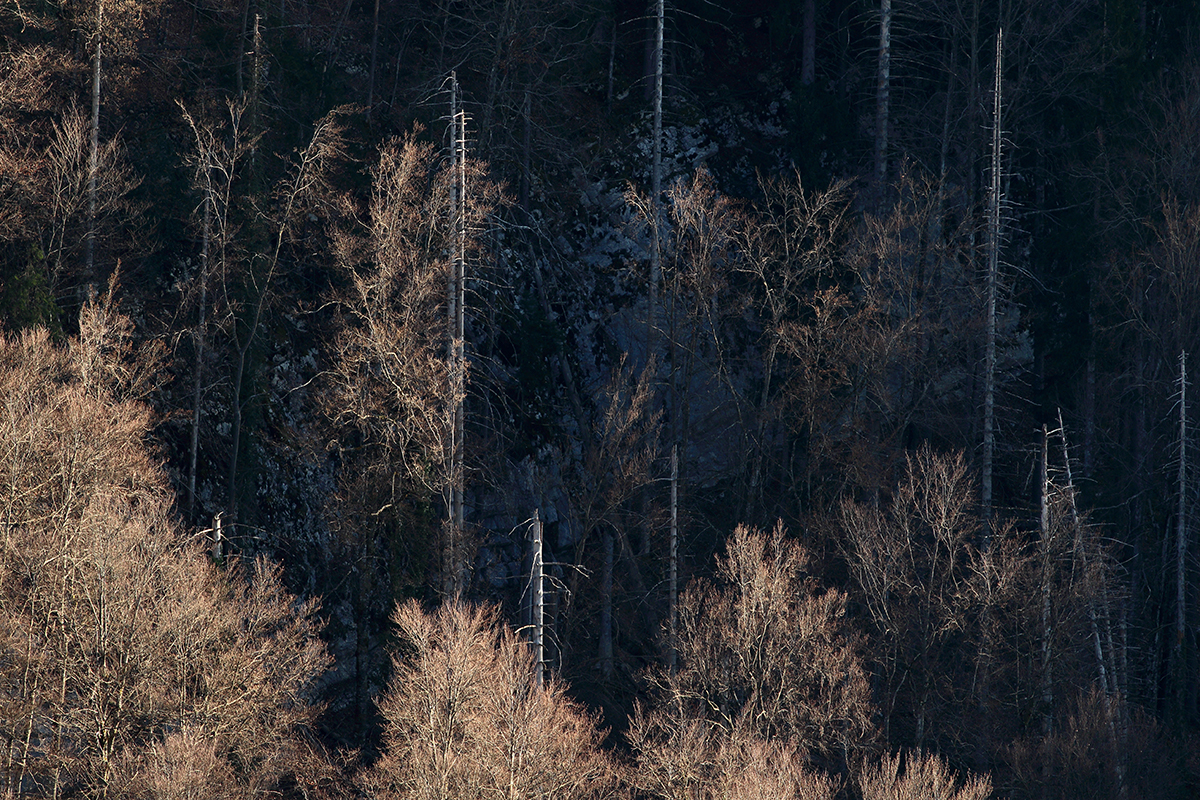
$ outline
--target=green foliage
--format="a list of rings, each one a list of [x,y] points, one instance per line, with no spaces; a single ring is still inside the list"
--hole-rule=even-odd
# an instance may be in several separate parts
[[[29,244],[23,258],[5,259],[0,269],[0,317],[6,327],[12,330],[21,330],[40,326],[46,328],[56,338],[63,336],[60,318],[61,313],[52,294],[46,267],[46,258],[37,244]]]

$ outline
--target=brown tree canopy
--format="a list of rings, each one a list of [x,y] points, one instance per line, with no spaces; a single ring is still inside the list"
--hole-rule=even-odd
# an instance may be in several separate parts
[[[0,558],[0,735],[6,743],[1,776],[7,792],[170,797],[187,787],[210,797],[236,797],[276,785],[287,774],[304,780],[312,752],[301,734],[316,712],[309,700],[311,685],[327,664],[314,602],[299,603],[282,588],[278,568],[264,561],[222,569],[208,560],[201,537],[187,537],[174,521],[167,477],[146,442],[152,419],[145,404],[116,397],[139,386],[135,355],[121,345],[121,317],[111,309],[85,311],[84,337],[65,348],[54,345],[44,331],[0,336],[0,507],[3,542]]]
[[[846,596],[834,589],[822,590],[806,572],[809,556],[799,543],[788,538],[780,523],[770,534],[740,525],[717,560],[717,582],[694,581],[681,597],[678,635],[679,669],[674,673],[663,671],[656,675],[664,715],[701,720],[730,733],[745,730],[759,739],[791,742],[828,765],[848,756],[855,760],[875,736],[868,682],[861,663],[858,642],[845,617]]]
[[[535,685],[533,654],[509,628],[500,626],[495,608],[473,608],[456,604],[443,605],[434,615],[426,614],[414,600],[397,608],[394,619],[404,647],[394,659],[395,674],[380,707],[385,719],[385,753],[366,780],[373,797],[384,798],[570,798],[600,798],[617,796],[616,772],[607,755],[599,749],[601,735],[589,713],[565,696],[563,684]]]

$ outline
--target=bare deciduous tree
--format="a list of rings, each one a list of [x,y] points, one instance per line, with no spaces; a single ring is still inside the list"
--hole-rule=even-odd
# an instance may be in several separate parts
[[[900,771],[902,757],[898,754],[890,756],[885,755],[877,766],[865,769],[858,781],[863,800],[925,800],[932,797],[941,800],[986,800],[991,796],[992,790],[990,778],[986,776],[968,775],[960,786],[956,776],[943,759],[933,754],[914,752],[907,755],[903,760],[904,769]]]
[[[743,254],[737,266],[749,277],[750,308],[756,311],[761,329],[760,352],[761,375],[751,419],[753,427],[746,504],[747,514],[762,502],[764,486],[776,473],[772,470],[770,441],[778,437],[785,398],[793,396],[805,417],[811,415],[812,401],[828,397],[829,382],[811,383],[812,374],[799,375],[789,391],[782,391],[790,379],[786,353],[809,352],[791,339],[792,332],[807,333],[793,327],[806,313],[832,307],[820,294],[810,294],[811,287],[832,278],[844,243],[849,196],[845,184],[835,184],[822,192],[804,189],[798,174],[779,179],[765,179],[760,182],[764,200],[754,209],[752,221],[738,231],[738,246]],[[822,426],[809,422],[810,436],[819,434]],[[805,393],[803,398],[795,396],[797,391]]]
[[[758,738],[744,724],[731,733],[712,726],[701,720],[680,718],[661,711],[648,713],[639,707],[632,719],[628,737],[637,759],[629,781],[642,796],[658,800],[833,800],[837,784],[826,775],[812,770],[808,764],[807,753],[792,743],[780,740],[769,741]]]
[[[316,713],[308,698],[311,685],[328,663],[318,632],[315,602],[298,602],[283,589],[278,569],[264,562],[224,572],[209,562],[199,539],[186,536],[173,521],[167,477],[145,443],[153,417],[146,406],[125,398],[146,385],[126,343],[128,325],[109,301],[104,307],[84,307],[84,335],[67,349],[52,346],[44,330],[0,339],[0,520],[4,544],[0,557],[0,646],[7,655],[0,667],[4,784],[8,793],[115,795],[177,749],[168,736],[189,731],[212,748],[192,753],[209,774],[229,774],[239,791],[276,786],[284,775],[307,771],[313,751],[301,742],[303,731]]]
[[[508,628],[499,626],[495,610],[449,603],[430,616],[413,600],[398,608],[394,616],[402,647],[394,658],[395,674],[379,707],[385,719],[385,753],[364,781],[373,798],[400,798],[599,798],[616,796],[618,788],[613,765],[599,747],[601,736],[592,717],[565,695],[563,686],[552,679],[538,687],[531,650]]]
[[[780,523],[770,535],[740,525],[717,560],[717,584],[699,580],[689,585],[680,602],[678,637],[679,666],[675,672],[656,671],[651,678],[659,686],[661,711],[683,718],[702,720],[729,734],[742,729],[759,739],[790,742],[820,761],[841,768],[843,759],[856,760],[875,735],[868,683],[860,662],[857,639],[845,618],[846,596],[832,589],[822,591],[806,572],[809,557],[800,544],[787,538]]]
[[[1011,533],[1001,527],[995,531],[993,547],[986,551],[978,547],[980,531],[973,482],[962,455],[941,456],[926,447],[908,458],[903,478],[887,505],[846,502],[841,508],[839,537],[855,584],[872,626],[872,655],[878,680],[885,735],[892,741],[906,741],[919,748],[927,746],[935,735],[949,742],[962,733],[954,717],[967,707],[969,692],[980,693],[992,678],[999,628],[1021,618],[1020,596],[1030,588],[1033,577],[1027,556],[1010,545]],[[1007,606],[1017,607],[1004,620],[998,619],[998,610]]]
[[[411,510],[450,490],[451,476],[447,470],[455,407],[462,401],[466,378],[456,383],[446,359],[446,302],[452,237],[461,222],[463,258],[478,256],[480,229],[499,197],[498,188],[485,179],[482,164],[462,159],[455,168],[437,169],[435,148],[414,134],[385,144],[373,172],[372,192],[364,208],[344,196],[340,227],[332,233],[335,261],[346,281],[346,290],[335,299],[340,316],[333,341],[326,411],[334,426],[332,446],[343,461],[342,477],[331,519],[350,551],[355,573],[357,707],[362,721],[368,713],[369,609],[375,601],[382,552],[391,555],[385,569],[394,583],[404,575],[419,576],[439,562],[456,565],[469,562],[464,539],[442,528],[443,559],[432,558],[434,536]],[[465,183],[461,219],[448,220],[444,211],[455,179]]]
[[[415,134],[385,145],[373,174],[373,190],[367,209],[346,208],[345,218],[353,223],[334,235],[336,261],[349,281],[349,290],[337,299],[342,315],[333,350],[331,377],[333,392],[329,408],[336,426],[357,431],[373,454],[369,459],[395,486],[418,485],[434,493],[443,490],[447,478],[438,465],[446,461],[447,416],[454,403],[444,356],[444,316],[449,228],[444,212],[453,175],[436,169],[433,145],[419,141]],[[485,180],[481,164],[468,161],[465,218],[467,256],[478,255],[480,229],[499,198],[497,187]]]
[[[52,127],[47,148],[39,163],[34,190],[45,200],[34,213],[44,219],[40,229],[40,243],[47,262],[50,284],[58,295],[72,295],[81,282],[95,280],[84,275],[90,268],[82,265],[87,240],[102,246],[113,237],[119,225],[137,213],[137,207],[128,198],[141,182],[129,167],[120,138],[114,138],[96,145],[94,155],[90,154],[89,122],[82,109],[71,103]],[[96,159],[93,182],[92,157]]]

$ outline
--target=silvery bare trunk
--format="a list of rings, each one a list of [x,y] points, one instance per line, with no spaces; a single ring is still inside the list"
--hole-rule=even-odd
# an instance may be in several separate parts
[[[461,591],[459,551],[464,528],[464,479],[463,456],[465,372],[464,353],[465,319],[464,315],[465,295],[465,115],[461,107],[457,77],[451,73],[451,106],[450,129],[452,182],[450,202],[450,222],[452,257],[448,283],[448,318],[447,355],[452,403],[449,416],[447,532],[443,555],[443,590],[447,597],[457,597]]]
[[[1186,608],[1186,559],[1188,534],[1187,497],[1187,386],[1186,351],[1179,353],[1179,453],[1177,483],[1178,504],[1176,525],[1175,572],[1176,615],[1172,648],[1173,668],[1176,678],[1174,690],[1177,694],[1174,702],[1182,721],[1188,691],[1185,687],[1186,675],[1185,660]]]
[[[1002,62],[1003,48],[1002,31],[997,34],[996,47],[993,125],[991,168],[991,189],[989,201],[985,363],[985,384],[981,508],[984,519],[990,522],[993,502],[993,468],[995,444],[994,420],[997,329],[996,317],[1001,219],[1000,179],[1002,135]]]
[[[531,541],[532,557],[531,580],[532,613],[531,628],[531,641],[534,657],[534,675],[535,685],[539,687],[543,686],[545,657],[544,638],[544,590],[542,525],[538,510],[535,511],[531,527]]]
[[[661,276],[660,206],[661,202],[663,66],[664,0],[656,0],[656,33],[654,54],[655,79],[653,96],[652,173],[651,206],[652,221],[651,226],[651,253],[648,319],[647,326],[647,360],[654,356],[656,333],[656,321],[659,287]]]
[[[670,541],[669,564],[669,666],[673,673],[677,664],[678,579],[678,516],[677,512],[678,502],[677,490],[678,484],[678,446],[673,444],[671,456],[670,501]]]
[[[1041,590],[1041,675],[1042,733],[1047,736],[1051,731],[1053,716],[1051,594],[1051,535],[1048,459],[1048,431],[1043,425],[1041,454],[1040,509]]]

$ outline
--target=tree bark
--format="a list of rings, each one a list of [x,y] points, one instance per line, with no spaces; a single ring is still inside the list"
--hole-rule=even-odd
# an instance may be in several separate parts
[[[613,672],[613,581],[614,559],[614,536],[612,531],[606,529],[603,538],[603,562],[601,576],[601,599],[599,645],[599,658],[602,678],[611,679]]]
[[[1041,657],[1040,700],[1042,708],[1042,735],[1049,735],[1052,729],[1053,713],[1051,591],[1051,526],[1049,505],[1048,432],[1043,424],[1041,453],[1040,510],[1041,588]]]
[[[367,121],[371,123],[374,100],[374,93],[377,65],[379,25],[380,0],[374,0],[373,11],[370,70],[369,71],[368,92],[365,114]]]
[[[452,183],[450,202],[452,254],[448,291],[448,330],[447,355],[451,380],[452,407],[450,413],[447,521],[447,539],[443,556],[443,590],[447,597],[457,598],[462,590],[461,581],[460,547],[464,528],[464,462],[463,439],[465,427],[464,403],[465,383],[464,343],[465,327],[464,307],[465,303],[465,116],[461,107],[456,74],[451,74],[451,120],[450,124]]]
[[[876,107],[875,126],[874,157],[875,182],[878,202],[881,209],[887,177],[887,159],[890,93],[891,5],[891,0],[881,0],[880,13],[880,28],[877,69]]]
[[[815,0],[804,0],[803,17],[802,60],[801,81],[804,86],[812,85],[815,81],[816,18]]]
[[[97,195],[99,151],[100,100],[101,88],[102,46],[104,30],[104,0],[98,0],[97,5],[96,28],[94,33],[91,98],[91,120],[88,189],[88,227],[85,243],[85,259],[82,301],[90,299],[94,293],[95,279],[95,246],[98,202]]]
[[[531,209],[530,202],[531,180],[532,123],[531,118],[531,91],[528,85],[524,93],[523,108],[523,117],[521,175],[519,194],[519,202],[526,221],[528,221]]]
[[[534,683],[539,689],[543,686],[545,657],[544,642],[544,591],[542,525],[538,511],[535,510],[531,528],[532,562],[531,581],[532,603],[532,621],[531,628],[534,659]]]
[[[997,326],[996,321],[1000,236],[1000,183],[1002,128],[1002,61],[1003,49],[1002,30],[996,37],[996,50],[991,171],[991,187],[989,207],[985,361],[985,383],[981,509],[985,525],[985,536],[989,537],[993,502],[994,418]]]
[[[1123,751],[1120,747],[1112,705],[1111,695],[1118,693],[1110,619],[1109,609],[1107,576],[1103,584],[1105,621],[1108,627],[1107,634],[1108,658],[1105,657],[1095,601],[1089,596],[1087,603],[1087,608],[1092,635],[1094,655],[1097,661],[1098,678],[1100,686],[1102,707],[1113,753],[1116,760],[1114,765],[1118,782],[1120,796],[1125,797]],[[1081,561],[1084,574],[1088,572],[1088,558],[1086,544],[1083,540],[1084,529],[1078,513],[1069,452],[1060,408],[1058,414],[1059,430],[1069,504],[1070,522],[1074,535],[1075,557]]]
[[[1175,706],[1180,724],[1184,721],[1188,691],[1186,686],[1187,672],[1185,667],[1186,605],[1186,561],[1188,530],[1187,507],[1187,392],[1186,351],[1182,351],[1179,358],[1179,453],[1177,483],[1178,504],[1176,525],[1175,582],[1176,615],[1172,648],[1173,671],[1175,675]]]
[[[649,302],[647,320],[647,363],[653,358],[656,341],[656,322],[661,266],[660,218],[661,192],[662,131],[664,0],[656,0],[656,27],[654,57],[655,79],[653,97],[652,171],[651,208],[652,217],[651,228],[652,243],[650,271]]]
[[[670,500],[670,534],[669,557],[669,650],[668,665],[672,672],[676,669],[677,663],[678,580],[678,517],[677,513],[678,455],[678,445],[673,445],[671,456]]]
[[[202,377],[206,327],[207,284],[209,275],[212,210],[213,203],[209,160],[205,154],[202,168],[204,172],[204,208],[202,240],[199,311],[195,335],[196,361],[193,390],[193,409],[189,459],[187,513],[190,521],[194,513],[196,478],[198,454],[198,435],[200,423],[200,408],[202,388]]]

